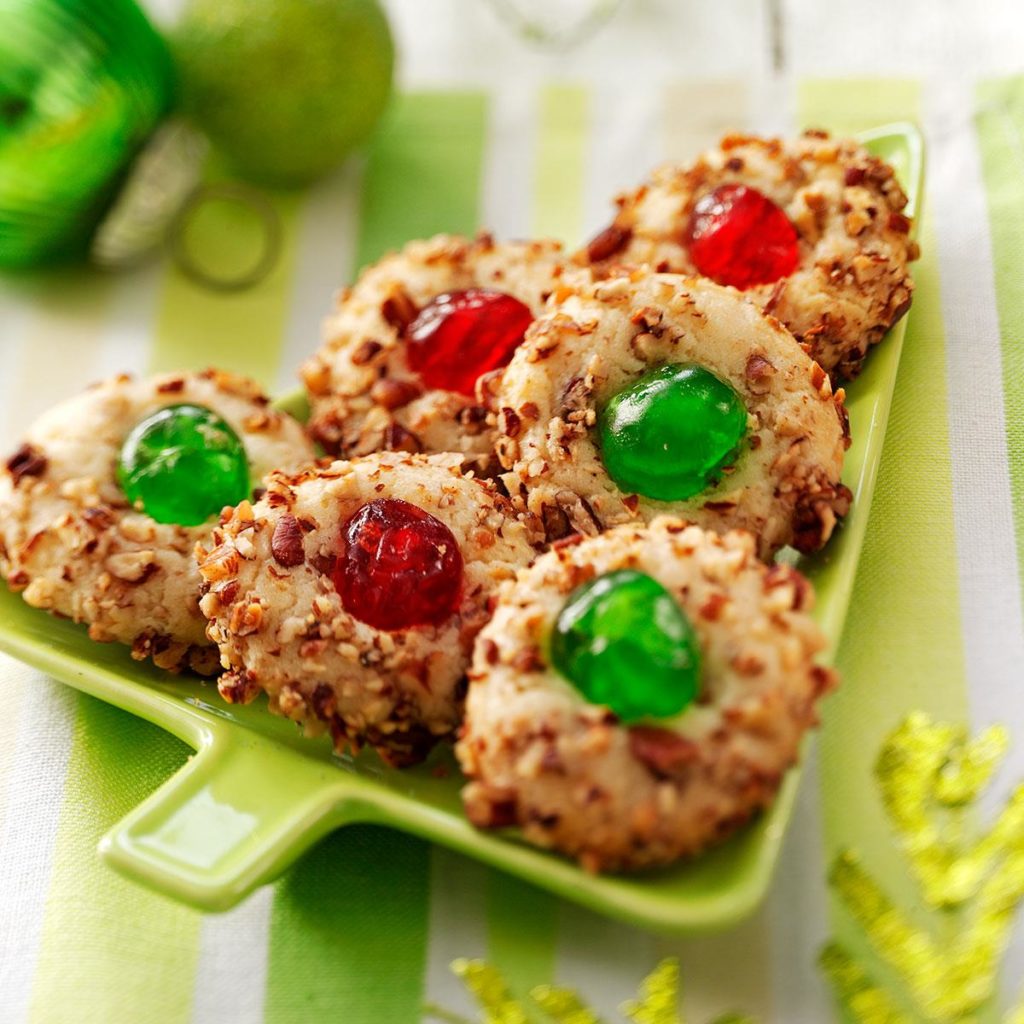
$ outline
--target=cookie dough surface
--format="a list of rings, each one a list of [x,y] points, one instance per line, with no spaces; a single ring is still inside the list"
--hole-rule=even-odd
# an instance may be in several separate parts
[[[780,325],[729,288],[668,274],[637,273],[592,282],[586,274],[563,283],[548,313],[535,322],[504,375],[498,398],[498,455],[507,472],[502,478],[507,490],[552,541],[573,531],[593,535],[608,527],[672,513],[719,532],[741,527],[757,535],[762,558],[788,544],[808,553],[822,546],[849,505],[850,491],[839,482],[844,453],[849,441],[842,392],[833,393],[829,378]],[[716,485],[685,501],[663,502],[621,492],[605,471],[594,429],[601,405],[652,368],[670,363],[698,363],[735,388],[748,410],[748,430],[739,457]]]
[[[689,166],[669,164],[656,170],[648,182],[616,199],[619,209],[611,226],[596,237],[578,258],[602,266],[645,263],[657,269],[688,274],[697,273],[685,241],[694,205],[721,184],[742,184],[759,190],[783,210],[799,236],[800,262],[795,272],[776,282],[752,287],[742,294],[784,323],[833,379],[852,378],[858,374],[868,351],[910,307],[913,287],[907,264],[917,256],[917,245],[909,239],[911,222],[903,212],[908,202],[891,168],[853,139],[833,139],[821,132],[810,132],[790,140],[732,134]]]
[[[459,452],[485,462],[492,451],[493,435],[486,423],[488,378],[481,378],[476,399],[451,391],[425,388],[407,363],[404,332],[423,306],[442,293],[473,288],[486,288],[508,293],[539,314],[560,276],[563,258],[560,244],[550,241],[496,243],[486,234],[472,240],[441,234],[429,240],[412,242],[363,271],[355,285],[340,294],[335,311],[327,318],[323,346],[302,368],[301,374],[310,397],[312,411],[309,423],[310,434],[330,453],[350,457],[388,449],[416,452]]]
[[[242,505],[218,529],[199,566],[207,589],[200,606],[210,621],[209,636],[218,644],[225,669],[219,691],[230,702],[247,702],[264,690],[269,696],[271,710],[302,724],[310,736],[329,731],[338,752],[364,742],[375,746],[387,761],[400,766],[420,760],[437,740],[451,735],[461,719],[465,678],[473,641],[489,614],[489,602],[497,586],[536,554],[508,502],[489,484],[461,474],[459,455],[411,455],[389,451],[346,462],[324,462],[298,475],[272,474],[265,494],[254,506]],[[463,587],[457,611],[444,623],[395,631],[379,630],[346,612],[332,579],[346,521],[363,505],[378,498],[397,498],[419,507],[446,525],[458,542],[463,560]]]
[[[162,407],[189,402],[210,408],[230,424],[245,445],[254,484],[275,467],[297,468],[314,455],[299,423],[272,408],[254,381],[213,369],[202,373],[181,373],[136,380],[123,375],[104,382],[51,409],[30,428],[20,449],[8,459],[0,476],[0,566],[8,584],[31,605],[88,624],[91,639],[127,643],[138,660],[150,656],[159,667],[176,671],[187,666],[207,674],[216,668],[216,651],[205,637],[205,622],[198,608],[200,579],[192,553],[196,543],[210,536],[214,522],[189,528],[160,523],[131,507],[115,478],[121,444],[138,421]]]
[[[808,614],[814,599],[808,583],[788,565],[768,567],[756,560],[753,538],[740,532],[719,536],[664,516],[648,526],[621,526],[596,538],[576,539],[555,546],[502,590],[493,618],[479,635],[474,652],[464,727],[456,754],[470,781],[463,793],[467,816],[480,827],[519,826],[530,842],[564,852],[594,871],[625,870],[665,864],[721,840],[772,800],[788,767],[796,761],[801,737],[816,721],[816,703],[837,681],[835,673],[814,663],[825,641]],[[551,629],[568,595],[593,577],[625,567],[647,573],[669,590],[691,621],[701,644],[703,667],[698,701],[676,717],[625,727],[607,708],[592,704],[550,666],[546,652]]]

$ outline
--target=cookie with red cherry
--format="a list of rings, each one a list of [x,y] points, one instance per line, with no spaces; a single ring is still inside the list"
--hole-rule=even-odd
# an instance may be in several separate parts
[[[576,258],[599,268],[619,264],[647,264],[658,270],[700,275],[742,291],[747,298],[781,321],[834,380],[854,378],[860,371],[870,348],[908,311],[914,288],[908,265],[919,254],[905,210],[908,200],[891,167],[854,139],[835,139],[820,131],[808,131],[794,140],[730,134],[690,165],[670,164],[657,169],[646,183],[618,197],[616,218]]]
[[[493,434],[486,415],[489,386],[508,361],[560,278],[565,255],[554,241],[498,242],[484,233],[474,239],[445,235],[410,243],[366,269],[352,287],[343,291],[325,325],[325,342],[300,371],[311,402],[310,433],[328,453],[349,457],[385,450],[416,452],[458,452],[486,464],[492,450]]]
[[[271,711],[301,724],[309,736],[328,732],[338,752],[369,743],[390,763],[399,767],[421,760],[437,741],[451,736],[461,719],[466,672],[474,639],[489,616],[489,604],[498,586],[536,555],[509,501],[489,483],[461,474],[459,455],[382,452],[349,461],[325,461],[297,474],[271,473],[265,494],[255,503],[242,503],[224,518],[209,544],[198,552],[205,593],[199,601],[226,670],[219,680],[219,692],[229,703],[246,703],[266,691]]]

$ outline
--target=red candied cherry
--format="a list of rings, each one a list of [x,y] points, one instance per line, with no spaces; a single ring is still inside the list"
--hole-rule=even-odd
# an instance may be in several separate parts
[[[480,376],[507,365],[533,319],[533,314],[525,304],[508,294],[488,289],[476,288],[440,294],[428,303],[405,330],[408,363],[427,387],[456,392],[472,397],[476,381]]]
[[[444,623],[457,608],[462,593],[463,559],[456,539],[447,526],[419,507],[398,499],[383,498],[366,503],[352,515],[342,528],[343,551],[335,566],[333,580],[345,609],[356,618],[378,629],[391,631]]]
[[[721,284],[743,289],[776,281],[792,273],[799,262],[798,236],[793,226],[781,208],[760,192],[745,185],[729,184],[719,187],[701,198],[695,205],[688,229],[689,252],[699,273]]]

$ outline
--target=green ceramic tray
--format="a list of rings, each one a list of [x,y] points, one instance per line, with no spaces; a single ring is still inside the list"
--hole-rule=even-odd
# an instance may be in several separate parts
[[[633,877],[592,877],[564,858],[528,847],[512,834],[488,834],[474,830],[462,815],[458,796],[461,780],[449,750],[438,750],[425,765],[404,772],[387,768],[370,752],[354,758],[332,756],[327,742],[305,742],[290,723],[270,716],[259,703],[243,709],[222,704],[212,684],[173,678],[131,660],[122,647],[90,643],[83,629],[35,611],[4,589],[0,594],[0,649],[81,690],[165,728],[196,750],[184,767],[108,833],[100,843],[100,856],[124,875],[197,908],[219,911],[230,908],[255,888],[274,879],[324,834],[348,823],[365,822],[391,826],[444,845],[608,915],[645,927],[674,932],[694,932],[726,927],[753,911],[766,891],[792,809],[800,771],[792,769],[773,808],[724,845],[689,863]],[[863,376],[848,390],[853,439],[844,476],[855,495],[853,510],[825,553],[806,565],[818,591],[817,615],[834,647],[840,636],[866,526],[905,328],[905,320],[874,353]],[[915,126],[901,123],[865,134],[870,148],[893,164],[911,195],[911,214],[919,204],[923,167],[922,140]]]

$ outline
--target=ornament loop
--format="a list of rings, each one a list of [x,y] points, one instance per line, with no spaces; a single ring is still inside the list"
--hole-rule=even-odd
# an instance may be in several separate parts
[[[169,225],[167,235],[167,247],[172,260],[183,274],[196,283],[213,290],[224,292],[235,292],[245,290],[259,284],[276,267],[283,245],[283,231],[279,215],[270,200],[257,191],[238,183],[221,182],[200,185],[189,196]],[[249,266],[234,274],[213,272],[197,260],[189,245],[187,237],[190,226],[205,205],[219,202],[232,203],[247,209],[261,224],[262,244],[257,257]]]

